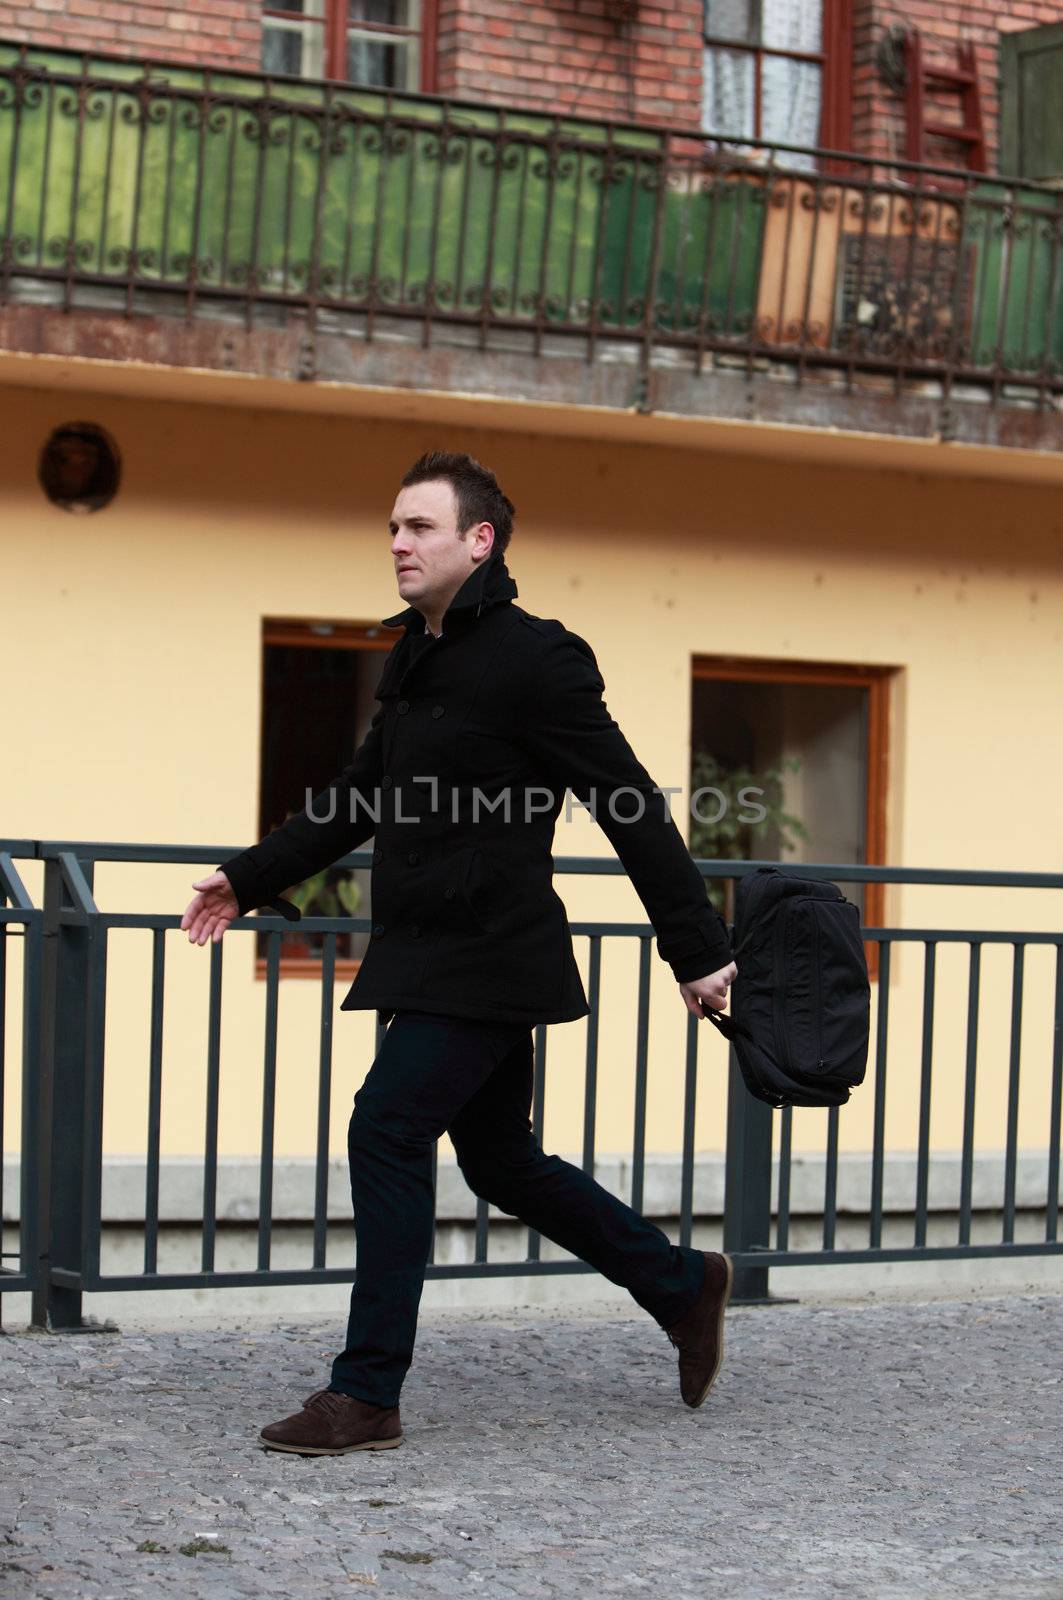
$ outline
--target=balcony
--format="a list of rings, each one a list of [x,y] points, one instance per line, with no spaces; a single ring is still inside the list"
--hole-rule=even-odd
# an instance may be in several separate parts
[[[1063,193],[1035,184],[766,144],[736,150],[717,139],[298,81],[0,45],[0,346],[9,350],[244,372],[252,375],[706,418],[756,419],[867,432],[1058,450],[1063,386]]]

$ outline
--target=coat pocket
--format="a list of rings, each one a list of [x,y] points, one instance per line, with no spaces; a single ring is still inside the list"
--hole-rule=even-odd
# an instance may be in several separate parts
[[[460,884],[461,902],[471,921],[479,931],[490,935],[499,931],[505,921],[512,902],[509,884],[501,870],[492,863],[479,846],[468,846],[462,853]]]

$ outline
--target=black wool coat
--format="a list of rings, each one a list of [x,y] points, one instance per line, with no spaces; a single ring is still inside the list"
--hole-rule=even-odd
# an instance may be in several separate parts
[[[590,809],[617,852],[654,927],[659,953],[680,983],[708,975],[732,960],[727,933],[666,805],[602,700],[604,686],[591,645],[557,621],[532,615],[512,602],[518,591],[499,551],[468,577],[446,611],[439,640],[427,635],[423,616],[413,605],[382,624],[404,630],[385,661],[370,729],[350,763],[306,808],[252,847],[219,864],[233,886],[241,914],[268,904],[295,913],[279,893],[374,838],[371,890],[372,936],[342,1010],[376,1008],[382,1023],[402,1009],[532,1024],[571,1021],[589,1013],[563,902],[552,887],[554,831],[567,788]]]

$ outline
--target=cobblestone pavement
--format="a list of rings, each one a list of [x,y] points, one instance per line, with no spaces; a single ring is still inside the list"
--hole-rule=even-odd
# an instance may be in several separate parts
[[[730,1600],[834,1597],[1060,1600],[1063,1595],[1063,1531],[1059,1517],[1063,1430],[1063,1298],[1037,1295],[902,1304],[807,1304],[730,1310],[725,1366],[704,1407],[692,1413],[679,1400],[671,1345],[644,1314],[423,1314],[416,1358],[402,1398],[406,1444],[394,1452],[311,1459],[262,1451],[256,1429],[291,1410],[326,1379],[332,1328],[313,1323],[55,1337],[19,1333],[0,1339],[0,1593],[30,1600],[154,1596],[417,1596],[728,1596]]]

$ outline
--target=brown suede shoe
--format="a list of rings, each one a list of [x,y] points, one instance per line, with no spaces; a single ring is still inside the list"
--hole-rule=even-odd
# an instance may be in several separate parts
[[[398,1407],[381,1407],[330,1389],[321,1389],[307,1398],[301,1411],[262,1429],[259,1436],[267,1448],[309,1455],[339,1455],[356,1451],[394,1448],[403,1441]]]
[[[688,1406],[695,1408],[701,1405],[717,1375],[722,1361],[724,1342],[724,1313],[732,1290],[733,1268],[730,1256],[704,1251],[706,1266],[705,1278],[697,1301],[681,1319],[664,1330],[679,1353],[680,1396]]]

